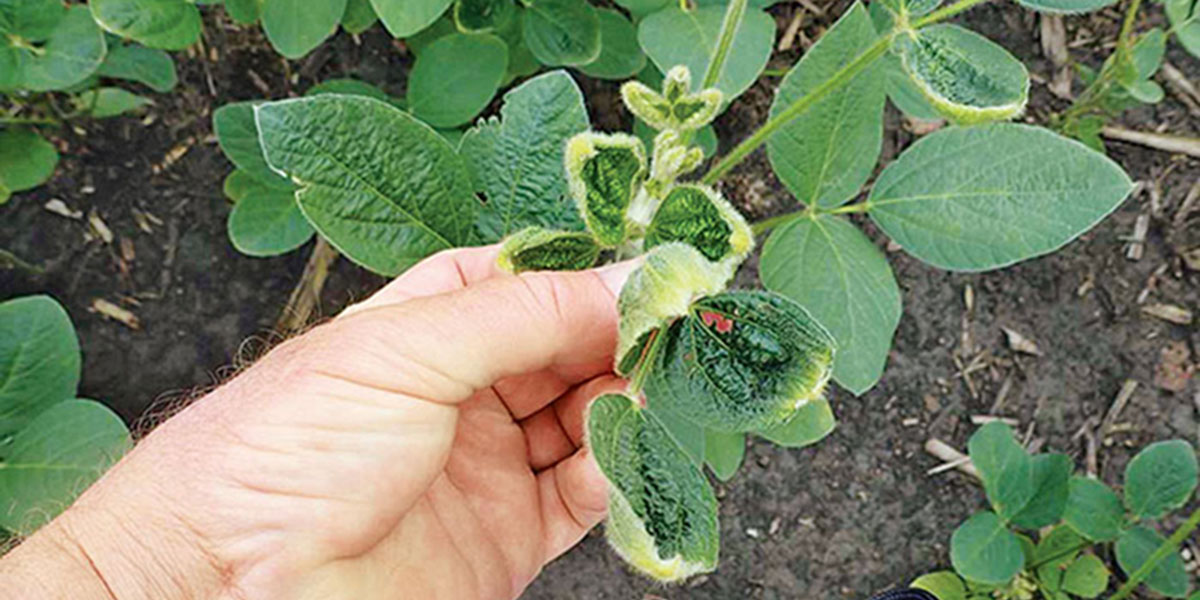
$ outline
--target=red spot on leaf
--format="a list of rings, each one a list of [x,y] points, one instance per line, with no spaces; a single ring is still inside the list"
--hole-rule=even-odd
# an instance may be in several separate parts
[[[710,311],[701,312],[701,317],[706,326],[715,326],[717,333],[729,333],[733,328],[734,322],[724,315]]]

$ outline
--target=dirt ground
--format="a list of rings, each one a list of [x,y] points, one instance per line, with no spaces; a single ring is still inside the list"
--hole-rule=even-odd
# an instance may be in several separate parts
[[[1141,308],[1155,302],[1200,309],[1200,276],[1184,267],[1181,252],[1200,245],[1195,219],[1174,223],[1176,211],[1200,174],[1200,161],[1113,142],[1109,153],[1152,189],[1128,201],[1098,228],[1055,255],[984,275],[949,274],[923,265],[899,252],[888,252],[904,294],[905,311],[884,380],[860,399],[838,390],[832,395],[841,425],[827,441],[809,450],[786,450],[755,440],[739,477],[720,488],[723,544],[720,570],[680,588],[662,588],[629,573],[596,532],[573,552],[551,565],[525,596],[533,600],[556,598],[860,598],[948,565],[948,537],[959,522],[985,502],[979,489],[960,473],[926,475],[937,462],[921,450],[930,436],[964,448],[973,415],[998,414],[1015,419],[1034,438],[1085,463],[1087,433],[1093,431],[1126,379],[1140,384],[1117,421],[1122,427],[1096,452],[1099,474],[1115,484],[1134,449],[1158,439],[1180,438],[1197,443],[1197,384],[1163,375],[1168,365],[1190,374],[1200,340],[1194,328],[1145,316]],[[0,299],[49,292],[66,305],[79,331],[84,354],[83,395],[106,401],[132,423],[153,405],[167,403],[218,382],[238,356],[251,355],[274,339],[273,327],[305,265],[311,246],[282,258],[254,259],[237,254],[224,235],[229,206],[221,194],[221,181],[230,169],[211,136],[210,112],[229,101],[293,95],[321,78],[354,75],[400,94],[410,62],[377,28],[356,41],[341,33],[303,62],[285,63],[270,50],[259,32],[237,30],[210,13],[204,51],[180,58],[182,84],[175,94],[158,96],[149,118],[86,123],[60,133],[63,164],[52,183],[0,207],[0,247],[44,269],[42,274],[0,269]],[[1045,90],[1053,70],[1039,48],[1036,16],[1011,4],[978,7],[962,20],[1024,59],[1037,81],[1029,119],[1037,121],[1064,105]],[[759,153],[726,181],[725,192],[755,218],[786,210],[791,202]],[[1115,32],[1120,14],[1113,8],[1095,15],[1065,19],[1074,57],[1095,66]],[[766,116],[775,79],[764,78],[717,123],[724,151]],[[1200,135],[1200,121],[1171,93],[1161,105],[1129,111],[1121,121],[1126,127]],[[337,263],[324,292],[321,313],[329,315],[383,283],[344,260]],[[610,84],[590,84],[593,121],[603,130],[629,126]],[[87,222],[54,215],[41,207],[52,197],[85,214],[95,211],[117,237],[111,245],[88,237]],[[140,319],[136,330],[88,310],[96,298],[122,304]],[[1142,259],[1126,259],[1127,240],[1141,214],[1151,216]],[[914,138],[891,111],[885,153],[892,157]],[[1173,45],[1167,60],[1200,82],[1200,62]],[[1041,355],[1019,354],[1010,349],[1004,327],[1034,341]],[[782,32],[800,5],[786,3],[773,8]],[[833,19],[807,18],[802,33],[813,40]],[[1163,21],[1157,4],[1150,4],[1141,28]],[[773,57],[772,66],[788,66],[801,52],[796,49]],[[847,1],[819,2],[830,16],[840,14]],[[741,281],[753,283],[752,268]]]

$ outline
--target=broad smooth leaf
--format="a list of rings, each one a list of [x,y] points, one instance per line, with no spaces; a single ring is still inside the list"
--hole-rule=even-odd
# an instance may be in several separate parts
[[[116,35],[136,41],[148,47],[169,50],[181,50],[197,42],[200,38],[202,23],[199,11],[195,4],[186,0],[90,0],[89,5],[96,21],[106,30]]]
[[[1166,0],[1165,8],[1168,19],[1174,29],[1177,40],[1194,56],[1200,58],[1200,0]]]
[[[65,400],[46,410],[15,435],[0,466],[0,527],[26,537],[56,516],[129,449],[132,445],[128,430],[118,416],[101,404],[88,400]]]
[[[603,134],[587,132],[575,136],[568,141],[565,160],[569,190],[578,205],[588,227],[604,247],[612,248],[624,243],[628,236],[628,213],[640,190],[647,171],[645,149],[640,140],[627,134]]]
[[[341,20],[341,26],[348,32],[352,34],[359,34],[364,32],[375,24],[379,19],[372,6],[369,0],[347,0],[346,7]]]
[[[1083,145],[1040,128],[1010,123],[968,128],[952,127],[931,134],[912,146],[878,178],[869,200],[871,218],[910,254],[937,267],[960,271],[982,271],[1003,267],[1057,250],[1086,231],[1114,210],[1130,193],[1133,183],[1118,164]]]
[[[947,118],[962,124],[973,124],[1012,118],[1023,111],[1027,103],[1030,83],[1028,72],[1023,64],[1006,50],[983,36],[958,26],[944,24],[931,26],[897,37],[896,44],[903,67],[932,105]]]
[[[269,166],[264,157],[254,113],[255,102],[243,102],[225,105],[213,113],[213,125],[220,147],[227,157],[237,168],[266,185],[287,191],[294,190],[294,186],[284,177]]]
[[[353,261],[382,275],[397,275],[428,255],[443,249],[470,244],[474,239],[473,226],[478,205],[470,187],[470,176],[461,159],[441,136],[406,113],[377,100],[353,96],[320,96],[260,105],[254,109],[267,163],[290,177],[300,188],[296,196],[305,215],[321,235]]]
[[[701,298],[690,306],[687,313],[661,332],[663,339],[645,385],[646,396],[707,428],[730,432],[746,432],[762,430],[786,423],[800,408],[821,398],[829,377],[834,351],[833,339],[800,305],[779,295],[761,291],[734,291]]]
[[[1166,539],[1155,531],[1145,526],[1136,526],[1123,532],[1114,547],[1118,564],[1128,577],[1141,567]],[[1190,578],[1178,553],[1173,551],[1153,569],[1143,582],[1151,590],[1168,597],[1183,598],[1187,596],[1191,587]]]
[[[589,233],[553,231],[535,227],[529,227],[511,236],[504,242],[498,260],[499,267],[514,274],[529,271],[576,271],[591,268],[599,259],[601,248]]]
[[[834,364],[833,377],[839,384],[855,394],[861,394],[872,388],[882,375],[902,312],[900,289],[885,256],[858,228],[841,217],[823,215],[814,219],[797,218],[776,229],[764,246],[760,266],[760,273],[764,287],[789,297],[808,309],[818,321],[827,328],[837,342],[838,351]]]
[[[1115,540],[1118,536],[1124,519],[1124,511],[1119,497],[1110,489],[1102,483],[1093,479],[1081,476],[1075,476],[1070,480],[1068,501],[1063,517],[1065,522],[1074,530],[1089,539],[1098,542]]]
[[[262,25],[273,47],[286,58],[297,59],[304,57],[335,32],[345,12],[347,0],[323,0],[316,2],[309,0],[270,0],[265,3],[262,19]]]
[[[10,300],[0,304],[0,439],[13,435],[48,407],[74,397],[81,373],[80,351],[74,328],[66,311],[54,300],[47,296],[33,296]]]
[[[1032,459],[1023,447],[1016,440],[1010,427],[1002,422],[992,422],[981,427],[970,439],[968,445],[968,454],[979,473],[989,500],[996,513],[1006,522],[1011,521],[1029,502],[1036,492]]]
[[[0,42],[0,88],[6,87],[4,70],[9,68],[16,77],[16,83],[28,91],[39,92],[64,90],[85,80],[97,70],[103,61],[106,51],[106,44],[103,32],[93,19],[86,6],[74,4],[51,32],[49,38],[36,51],[25,48],[9,47],[16,62],[10,65],[5,65],[5,42]]]
[[[599,57],[601,50],[601,37],[600,22],[596,9],[587,2],[579,0],[537,0],[528,4],[522,12],[523,35],[527,47],[540,62],[548,66],[578,66],[590,63]]]
[[[939,600],[967,600],[967,589],[965,584],[959,576],[950,571],[940,571],[920,576],[911,583],[910,587],[927,591],[931,593]]]
[[[48,38],[65,15],[66,7],[60,0],[9,0],[0,5],[0,32],[15,35],[27,41],[39,42]]]
[[[670,242],[683,242],[697,249],[708,259],[715,262],[730,258],[739,262],[753,247],[753,233],[744,218],[715,190],[706,186],[690,184],[681,184],[672,188],[660,205],[646,230],[644,247],[648,249]]]
[[[1054,14],[1076,14],[1097,11],[1108,6],[1115,4],[1117,0],[1017,0],[1019,4],[1036,11]]]
[[[102,87],[87,91],[73,98],[73,103],[80,114],[98,119],[109,118],[137,111],[154,103],[150,99],[116,87]]]
[[[759,436],[781,446],[791,448],[800,448],[813,445],[824,439],[833,432],[837,423],[829,401],[822,397],[801,406],[789,420],[781,425],[755,432]]]
[[[1024,562],[1024,555],[1017,537],[1007,529],[1003,521],[994,513],[985,511],[973,515],[954,532],[951,539],[951,561],[956,572],[967,580],[990,585],[1005,585],[1022,570]]]
[[[725,7],[712,6],[683,11],[674,1],[671,6],[647,17],[639,23],[638,38],[643,49],[662,73],[678,65],[687,66],[693,75],[693,91],[698,91],[716,48],[725,12]],[[773,17],[759,10],[748,10],[730,48],[724,68],[717,81],[716,87],[723,93],[725,102],[731,102],[752,85],[764,68],[770,56],[774,40],[775,24]]]
[[[1197,486],[1198,467],[1195,452],[1190,444],[1182,440],[1171,440],[1152,444],[1137,454],[1127,465],[1124,482],[1124,501],[1129,510],[1140,519],[1157,519],[1182,506],[1190,499]]]
[[[40,186],[52,176],[59,160],[59,154],[53,145],[39,135],[34,130],[18,127],[13,127],[0,130],[0,188],[9,192],[20,192]],[[5,198],[0,198],[0,204],[4,203]]]
[[[1053,453],[1032,456],[1032,476],[1035,492],[1023,509],[1012,518],[1012,524],[1025,529],[1036,530],[1057,523],[1061,520],[1069,495],[1069,483],[1073,466],[1069,457],[1062,454]]]
[[[582,93],[569,75],[560,70],[533,78],[505,94],[499,117],[482,120],[464,135],[459,147],[477,188],[486,196],[487,202],[479,214],[477,228],[484,243],[492,243],[527,226],[565,229],[583,229],[579,214],[573,202],[566,198],[567,190],[563,176],[564,154],[568,139],[588,129],[589,121]]]
[[[452,4],[453,0],[371,0],[372,5],[392,37],[404,38],[420,32],[436,21],[447,9]]]
[[[453,19],[459,30],[470,33],[489,32],[508,26],[517,14],[516,6],[512,0],[456,0],[452,12]]]
[[[597,9],[601,36],[601,52],[595,60],[579,67],[580,71],[592,78],[620,80],[635,76],[646,66],[646,57],[638,43],[636,27],[620,12],[610,9]]]
[[[444,128],[456,127],[468,122],[482,111],[493,98],[507,70],[507,47],[501,39],[489,34],[453,34],[444,37],[429,45],[418,57],[409,76],[407,99],[409,109],[414,116],[435,127]]]
[[[165,51],[132,44],[111,48],[96,74],[105,77],[134,81],[143,84],[160,93],[169,92],[177,85],[178,79],[174,61]]]
[[[1080,557],[1066,569],[1062,581],[1062,590],[1073,595],[1089,599],[1098,597],[1107,588],[1110,574],[1103,562],[1095,554],[1087,554]]]
[[[743,463],[745,455],[745,435],[738,433],[727,433],[708,429],[705,433],[705,461],[718,479],[724,482],[731,480]]]
[[[719,544],[716,498],[705,477],[654,418],[649,418],[633,399],[622,395],[605,395],[595,400],[590,407],[587,422],[588,438],[593,456],[609,483],[609,514],[606,533],[614,549],[635,568],[660,581],[678,581],[698,573],[710,571],[716,567]]]
[[[882,62],[877,62],[812,106],[803,114],[785,125],[767,141],[768,155],[774,172],[796,198],[807,205],[829,208],[841,205],[854,198],[873,172],[882,146],[885,79]],[[774,117],[827,81],[835,73],[874,43],[877,35],[865,9],[857,2],[803,57],[780,83],[770,114]]]
[[[300,247],[313,237],[314,231],[301,211],[293,191],[268,186],[240,170],[232,173],[226,180],[225,192],[235,203],[227,222],[228,235],[235,248],[240,252],[249,256],[263,257],[280,255]]]
[[[258,22],[262,15],[265,0],[224,0],[224,5],[227,12],[232,19],[237,23],[241,25],[252,25]]]

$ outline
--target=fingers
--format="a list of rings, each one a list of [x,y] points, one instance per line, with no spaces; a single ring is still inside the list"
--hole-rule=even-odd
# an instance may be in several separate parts
[[[626,388],[627,382],[614,376],[602,376],[575,388],[559,399],[520,423],[524,432],[530,466],[536,471],[541,471],[567,458],[582,446],[585,433],[585,412],[591,401],[603,394],[620,392]]]
[[[364,301],[349,307],[343,312],[342,317],[365,310],[402,302],[415,298],[424,297],[454,291],[505,273],[496,266],[496,258],[500,249],[499,244],[485,247],[462,248],[442,251],[424,260],[398,277]]]
[[[607,511],[607,481],[586,448],[578,451],[552,468],[538,474],[539,497],[542,515],[545,554],[544,562],[549,562],[573,547],[590,529],[603,520]]]

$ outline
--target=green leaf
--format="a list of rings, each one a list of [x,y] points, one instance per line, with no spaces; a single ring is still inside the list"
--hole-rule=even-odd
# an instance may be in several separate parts
[[[1022,63],[1000,46],[978,34],[958,26],[942,24],[932,26],[898,37],[896,43],[903,67],[932,105],[947,118],[962,124],[972,124],[1012,118],[1023,112],[1027,103],[1030,83],[1028,72]]]
[[[1061,589],[1063,576],[1068,566],[1072,564],[1082,548],[1087,545],[1084,539],[1070,527],[1065,525],[1059,525],[1042,537],[1035,550],[1035,562],[1040,565],[1037,569],[1037,575],[1044,587],[1055,592]]]
[[[415,34],[425,29],[435,22],[446,10],[454,0],[371,0],[372,5],[392,37],[404,38]]]
[[[456,0],[453,9],[453,19],[459,30],[468,33],[485,33],[506,27],[515,17],[517,13],[515,3],[511,0]]]
[[[43,41],[49,37],[65,15],[67,7],[59,0],[9,0],[0,5],[0,33],[6,33],[18,36],[28,41],[35,42]]]
[[[941,571],[920,576],[911,583],[909,587],[925,590],[931,593],[939,600],[967,600],[967,590],[963,581],[955,573],[948,571]]]
[[[1124,511],[1121,505],[1121,501],[1115,493],[1102,483],[1093,479],[1081,476],[1075,476],[1070,480],[1068,501],[1063,517],[1065,522],[1074,530],[1093,541],[1112,541],[1118,537],[1124,518]]]
[[[834,351],[832,338],[801,306],[781,296],[761,291],[737,291],[708,296],[692,303],[687,313],[662,332],[664,338],[645,384],[646,395],[704,427],[729,432],[745,432],[762,430],[786,423],[801,407],[822,397],[830,372]]]
[[[689,420],[678,413],[667,408],[647,398],[645,412],[660,424],[671,438],[688,457],[698,469],[702,469],[705,463],[707,438],[705,428]]]
[[[984,511],[972,516],[955,531],[951,539],[951,561],[956,572],[967,580],[990,585],[1005,585],[1023,569],[1024,557],[1020,543],[1014,534],[1007,529],[1001,519],[994,513]]]
[[[137,111],[154,103],[150,99],[116,87],[104,87],[92,89],[73,98],[73,103],[80,114],[86,115],[98,119],[109,118]]]
[[[1137,571],[1166,540],[1163,536],[1144,526],[1136,526],[1123,532],[1114,547],[1118,563],[1128,577]],[[1187,596],[1191,587],[1190,579],[1178,552],[1172,552],[1150,572],[1143,583],[1153,591],[1168,597],[1183,598]]]
[[[267,186],[243,171],[237,170],[226,179],[225,192],[236,204],[230,214],[227,224],[228,235],[235,248],[240,252],[249,256],[263,257],[280,255],[291,251],[303,245],[313,237],[315,231],[303,215],[292,191]]]
[[[20,127],[13,127],[0,130],[0,187],[10,192],[20,192],[38,187],[50,179],[54,172],[59,160],[59,154],[53,144],[38,135],[34,130]]]
[[[507,46],[497,37],[486,34],[453,34],[444,37],[429,45],[418,57],[408,79],[408,106],[413,115],[434,127],[449,128],[467,123],[488,105],[498,89],[507,69]]]
[[[1169,21],[1175,33],[1176,38],[1184,48],[1194,56],[1200,57],[1200,3],[1196,0],[1165,0],[1165,10]]]
[[[881,62],[877,62],[809,108],[804,114],[788,123],[767,141],[768,154],[774,173],[803,204],[828,208],[841,205],[855,197],[873,172],[882,146],[885,81]],[[801,98],[806,96],[875,42],[877,36],[865,9],[857,2],[803,57],[780,83],[770,114],[774,117]]]
[[[1124,485],[1124,504],[1139,519],[1157,519],[1182,506],[1190,499],[1197,486],[1198,467],[1195,452],[1190,444],[1182,440],[1171,440],[1152,444],[1137,454],[1126,466]]]
[[[336,31],[346,10],[347,0],[323,0],[317,3],[310,0],[270,0],[265,4],[262,19],[262,25],[272,45],[280,54],[290,59],[300,59],[318,46]]]
[[[258,22],[262,15],[265,0],[224,0],[224,6],[231,19],[235,22],[241,25],[252,25]]]
[[[237,168],[266,185],[287,191],[294,190],[294,186],[285,178],[270,167],[265,160],[259,138],[259,133],[254,114],[254,107],[259,103],[253,102],[242,102],[223,106],[213,113],[213,125],[220,147],[227,157]]]
[[[30,92],[58,91],[71,87],[85,80],[95,72],[103,61],[106,50],[106,44],[103,32],[93,19],[86,6],[73,5],[53,30],[45,43],[35,50],[11,46],[12,41],[0,39],[0,89],[14,82]],[[5,79],[4,70],[9,71],[14,79],[10,81]]]
[[[360,34],[371,28],[379,19],[372,6],[369,0],[347,0],[346,7],[341,20],[341,27],[351,34]]]
[[[564,154],[568,139],[588,129],[589,121],[582,93],[569,75],[562,71],[555,71],[532,79],[505,94],[499,117],[482,120],[464,135],[459,148],[477,186],[486,195],[487,203],[479,214],[477,228],[484,243],[494,242],[527,226],[563,229],[582,229],[579,213],[573,201],[566,199],[567,188],[563,175]]]
[[[526,6],[522,13],[524,40],[529,49],[540,62],[548,66],[576,66],[585,65],[597,59],[601,51],[601,38],[600,21],[596,9],[587,2],[576,0],[537,0]]]
[[[923,138],[889,166],[877,180],[869,201],[872,219],[909,253],[934,266],[958,271],[981,271],[1003,267],[1057,250],[1098,223],[1121,203],[1132,189],[1132,182],[1118,164],[1079,143],[1043,129],[1017,124],[994,124],[986,127],[946,128]]]
[[[590,408],[587,421],[588,437],[594,457],[609,483],[609,515],[606,528],[608,539],[618,554],[640,571],[660,581],[680,581],[692,575],[713,570],[717,563],[719,540],[716,498],[705,477],[656,420],[647,416],[632,399],[622,395],[605,395],[595,400]]]
[[[1057,523],[1061,520],[1069,495],[1069,483],[1073,466],[1070,458],[1062,454],[1053,453],[1032,456],[1032,479],[1035,492],[1023,509],[1012,518],[1012,524],[1025,529],[1036,530]]]
[[[705,461],[718,479],[724,482],[731,480],[743,463],[745,455],[745,435],[738,433],[727,433],[708,429],[705,433]]]
[[[65,310],[54,300],[47,296],[33,296],[10,300],[0,304],[0,439],[4,439],[22,429],[37,415],[54,404],[73,398],[80,378],[80,351],[75,331]]]
[[[892,51],[879,59],[881,65],[877,67],[885,71],[887,95],[896,108],[911,118],[923,121],[939,121],[943,116],[932,106],[918,86],[904,69],[899,55]],[[896,25],[894,14],[880,2],[869,2],[868,11],[879,35],[885,35],[891,32]]]
[[[326,80],[308,89],[304,96],[313,96],[333,94],[350,95],[367,97],[386,102],[393,100],[386,92],[371,84],[360,80],[349,78]]]
[[[89,5],[97,23],[106,30],[116,35],[136,41],[148,47],[169,50],[181,50],[197,42],[201,36],[202,24],[198,8],[192,3],[185,0],[90,0]]]
[[[660,71],[665,72],[678,65],[686,65],[695,77],[694,86],[700,86],[717,45],[726,8],[713,6],[683,12],[673,1],[671,6],[647,17],[639,23],[638,38],[643,49]],[[770,56],[774,40],[775,20],[763,11],[748,10],[731,47],[716,87],[722,92],[726,102],[731,102],[751,86],[765,67]]]
[[[630,112],[656,130],[678,134],[697,130],[710,124],[718,115],[723,105],[724,94],[716,88],[704,89],[694,93],[687,92],[692,86],[692,74],[687,66],[679,65],[670,69],[662,80],[661,93],[638,80],[627,81],[621,88],[622,100]]]
[[[645,148],[637,138],[626,134],[603,134],[589,132],[573,136],[568,142],[565,160],[569,190],[578,205],[588,227],[604,247],[611,248],[624,243],[628,235],[628,214],[646,174]]]
[[[439,39],[448,35],[459,33],[453,19],[448,14],[433,22],[433,24],[404,40],[407,47],[415,56],[419,56],[423,51],[428,46]]]
[[[672,188],[660,205],[646,231],[644,247],[648,249],[671,242],[683,242],[699,250],[705,257],[714,262],[730,259],[740,262],[753,248],[754,242],[752,233],[744,218],[715,190],[704,185],[683,184]]]
[[[99,403],[88,400],[67,400],[47,409],[16,434],[6,450],[6,455],[0,469],[0,527],[27,537],[71,504],[76,497],[131,448],[132,444],[128,431],[119,417]]]
[[[610,9],[597,9],[601,40],[601,50],[599,56],[591,62],[579,67],[580,72],[594,78],[618,80],[633,77],[646,66],[646,57],[638,43],[636,27],[620,12]]]
[[[530,76],[538,72],[543,67],[524,42],[523,18],[513,18],[508,25],[495,32],[507,44],[509,55],[509,65],[502,86],[508,86],[517,78]]]
[[[1117,0],[1017,0],[1017,2],[1027,8],[1041,12],[1055,14],[1076,14],[1097,11],[1108,6],[1115,4]]]
[[[968,454],[979,473],[989,500],[998,515],[1006,522],[1010,521],[1025,508],[1037,490],[1035,486],[1033,460],[1017,441],[1010,427],[1002,422],[992,422],[981,427],[969,440]]]
[[[382,275],[396,275],[437,250],[471,244],[477,203],[471,189],[469,174],[461,159],[440,135],[404,112],[374,99],[351,96],[320,96],[260,105],[254,109],[267,162],[297,183],[299,205],[318,232],[351,260]]]
[[[614,0],[616,4],[628,10],[635,19],[640,19],[652,13],[660,10],[666,7],[674,1],[672,0]]]
[[[1137,77],[1144,80],[1148,79],[1158,72],[1164,62],[1166,50],[1166,34],[1163,30],[1156,28],[1139,35],[1131,51],[1131,59],[1136,70]]]
[[[174,61],[166,52],[137,45],[123,45],[110,50],[96,73],[103,77],[128,80],[141,83],[160,93],[170,92],[177,84],[178,79]]]
[[[1093,554],[1087,554],[1082,556],[1068,567],[1063,577],[1062,584],[1062,590],[1073,595],[1089,599],[1098,597],[1108,586],[1109,571],[1102,561]]]
[[[857,395],[872,388],[882,375],[902,312],[900,290],[885,256],[859,229],[841,217],[823,215],[814,219],[802,218],[795,219],[776,229],[764,246],[760,266],[763,285],[798,302],[829,330],[838,344],[838,352],[834,362],[833,378],[841,385]]]
[[[837,423],[829,401],[822,397],[801,406],[787,422],[755,433],[761,437],[781,446],[791,448],[801,448],[813,445],[824,439],[834,431]]]
[[[498,260],[499,266],[504,270],[511,273],[519,273],[529,271],[576,271],[590,268],[595,265],[600,256],[601,248],[589,233],[553,231],[535,227],[530,227],[518,232],[504,241]]]

